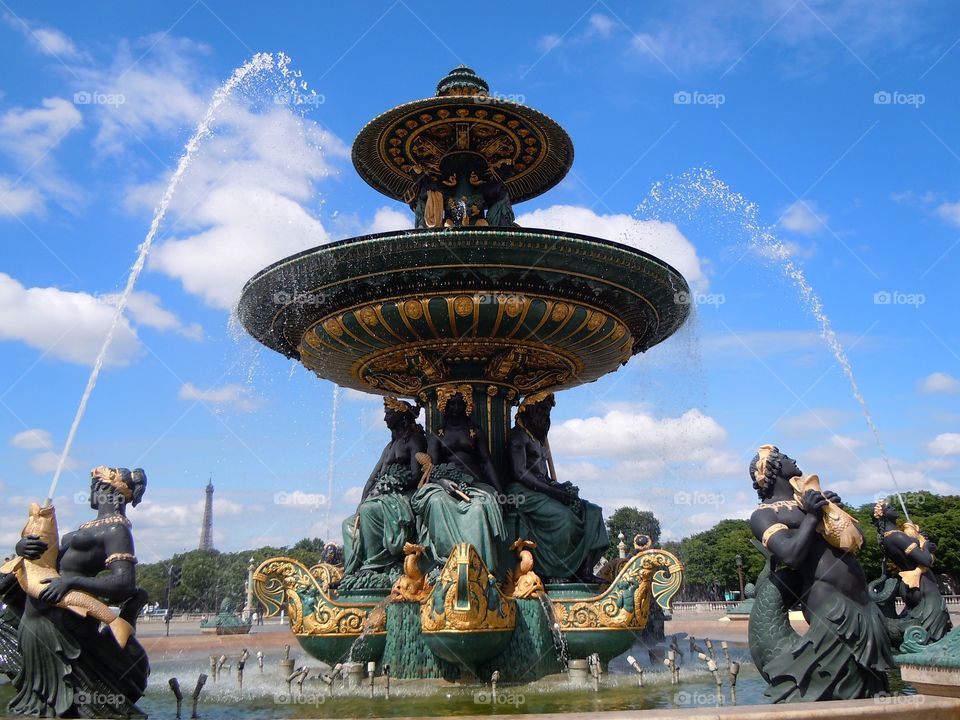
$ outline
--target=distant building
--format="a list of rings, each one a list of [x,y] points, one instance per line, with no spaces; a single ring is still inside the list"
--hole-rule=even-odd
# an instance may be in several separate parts
[[[212,532],[212,522],[213,498],[214,488],[211,477],[206,488],[206,493],[200,541],[198,549],[207,551],[214,550]]]

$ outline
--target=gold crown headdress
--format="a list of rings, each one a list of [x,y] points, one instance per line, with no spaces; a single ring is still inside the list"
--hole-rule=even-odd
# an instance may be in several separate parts
[[[99,466],[91,470],[91,478],[116,489],[124,498],[128,503],[133,499],[133,493],[129,486],[123,481],[120,472],[116,469],[103,466]]]
[[[458,394],[462,396],[466,405],[466,415],[471,416],[474,406],[472,387],[468,384],[446,384],[440,386],[436,389],[437,403],[438,409],[442,414],[445,410],[449,399]]]
[[[757,450],[758,458],[754,475],[754,480],[759,488],[765,488],[768,482],[766,475],[767,463],[771,454],[779,452],[778,448],[771,444],[764,444]]]
[[[884,511],[887,505],[886,501],[883,499],[879,499],[875,504],[872,515],[874,519],[879,519],[883,517]]]
[[[417,409],[408,402],[400,400],[394,396],[386,396],[383,401],[385,409],[401,413],[409,413],[413,415],[417,415]]]
[[[549,398],[553,399],[553,393],[549,391],[542,391],[526,396],[521,403],[517,411],[518,414],[525,412],[530,406],[537,404],[546,400]]]

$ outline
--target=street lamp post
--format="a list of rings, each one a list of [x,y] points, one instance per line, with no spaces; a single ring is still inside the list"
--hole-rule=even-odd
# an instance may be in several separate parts
[[[734,557],[738,575],[740,594],[740,600],[744,601],[744,579],[743,560],[742,555],[738,554]]]
[[[242,613],[242,619],[246,622],[250,622],[252,615],[254,606],[253,601],[254,592],[253,587],[253,576],[255,569],[254,558],[250,557],[248,567],[248,574],[246,586],[246,603]]]

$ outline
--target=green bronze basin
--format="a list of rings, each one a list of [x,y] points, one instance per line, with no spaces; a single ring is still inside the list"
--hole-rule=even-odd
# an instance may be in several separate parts
[[[674,333],[689,315],[688,285],[676,269],[653,256],[623,245],[576,234],[518,228],[471,227],[442,230],[425,229],[370,235],[321,246],[284,259],[258,273],[246,284],[238,306],[239,320],[255,339],[287,357],[298,359],[319,376],[356,390],[414,397],[447,381],[480,383],[514,397],[540,391],[567,388],[596,380]]]

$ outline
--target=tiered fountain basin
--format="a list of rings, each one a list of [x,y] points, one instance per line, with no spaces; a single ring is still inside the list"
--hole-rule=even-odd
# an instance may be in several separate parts
[[[628,650],[645,630],[653,601],[667,611],[682,582],[682,564],[671,553],[661,550],[643,550],[625,562],[610,586],[581,584],[551,585],[545,593],[519,599],[505,593],[472,546],[464,543],[455,547],[433,584],[426,589],[420,602],[405,601],[384,590],[340,591],[328,583],[339,571],[323,564],[309,569],[294,559],[281,557],[265,560],[254,573],[254,591],[271,616],[285,609],[294,635],[306,653],[330,665],[347,662],[374,662],[391,665],[393,677],[455,679],[485,676],[498,669],[504,681],[527,682],[561,671],[565,658],[584,658],[596,652],[604,664]]]
[[[687,282],[672,266],[640,250],[595,238],[555,231],[514,228],[472,227],[441,230],[414,230],[366,236],[320,246],[277,262],[248,281],[238,307],[239,319],[255,339],[286,356],[297,359],[319,376],[360,391],[419,399],[427,408],[428,430],[437,424],[434,389],[447,382],[468,383],[474,388],[475,419],[488,433],[492,451],[501,447],[509,422],[509,407],[528,393],[569,388],[598,379],[677,331],[689,313]]]

